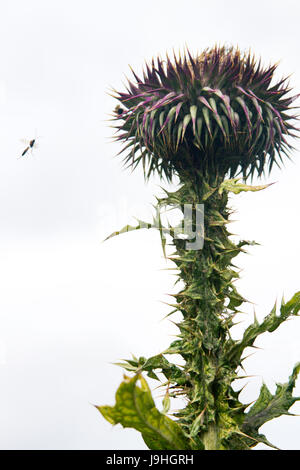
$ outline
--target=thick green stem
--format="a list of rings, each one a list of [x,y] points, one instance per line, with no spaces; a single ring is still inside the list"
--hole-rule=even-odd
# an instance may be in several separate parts
[[[203,445],[204,443],[205,450],[220,450],[220,445],[217,425],[211,422],[208,426],[207,431],[203,433],[202,439]]]
[[[226,227],[229,221],[228,198],[227,193],[219,191],[222,178],[210,181],[198,176],[198,181],[189,179],[176,193],[170,194],[163,202],[169,205],[179,200],[183,213],[185,204],[192,204],[197,212],[197,204],[204,204],[204,245],[202,249],[190,250],[186,248],[186,240],[173,237],[173,243],[176,249],[172,259],[178,267],[180,280],[184,281],[184,289],[176,295],[177,309],[183,314],[183,320],[178,326],[180,331],[179,340],[171,344],[170,352],[180,354],[186,363],[184,367],[186,379],[183,388],[188,399],[188,405],[176,415],[189,436],[205,441],[205,447],[211,449],[220,447],[219,431],[216,423],[221,423],[225,413],[230,414],[230,408],[237,405],[231,385],[235,377],[236,364],[230,369],[224,355],[224,346],[229,337],[229,329],[232,325],[232,319],[243,299],[237,292],[232,282],[239,276],[232,267],[231,260],[242,250],[229,239],[230,234]],[[192,231],[197,232],[195,215]],[[224,303],[229,300],[228,306]],[[221,433],[224,437],[226,432]]]

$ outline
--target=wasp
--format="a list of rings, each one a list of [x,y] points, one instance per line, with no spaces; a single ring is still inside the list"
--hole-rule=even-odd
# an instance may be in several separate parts
[[[26,148],[23,151],[20,157],[18,158],[22,158],[30,149],[32,151],[33,148],[37,148],[37,137],[34,137],[34,138],[30,140],[24,139],[22,139],[22,142],[26,144]]]
[[[36,140],[37,139],[33,139],[29,141],[29,144],[22,153],[21,156],[22,158],[28,151],[28,150],[33,148],[35,144]]]

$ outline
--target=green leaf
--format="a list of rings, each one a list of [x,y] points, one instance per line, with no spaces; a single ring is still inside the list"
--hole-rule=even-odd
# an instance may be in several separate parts
[[[259,397],[258,398],[247,414],[243,424],[242,429],[247,433],[256,432],[264,423],[282,415],[291,415],[288,410],[295,402],[300,400],[300,397],[293,397],[292,394],[297,377],[300,371],[300,362],[295,367],[292,374],[289,378],[288,382],[284,384],[277,384],[276,392],[273,396],[265,384],[262,385]]]
[[[188,378],[185,372],[179,367],[171,363],[161,354],[151,357],[147,359],[145,357],[135,358],[134,356],[133,360],[123,359],[124,362],[117,362],[113,365],[117,365],[129,371],[137,373],[146,372],[149,377],[159,381],[160,380],[154,372],[154,370],[160,370],[164,374],[167,379],[169,383],[185,384],[187,382]]]
[[[149,229],[153,227],[152,226],[150,223],[148,223],[141,221],[137,221],[140,223],[136,226],[127,225],[125,226],[119,231],[116,231],[111,234],[107,237],[106,237],[104,241],[106,241],[112,238],[121,234],[140,229],[145,228]]]
[[[169,412],[170,408],[170,399],[169,392],[168,389],[164,397],[162,402],[163,406],[163,414],[167,414]]]
[[[150,450],[186,450],[191,448],[190,442],[183,432],[179,424],[178,424],[157,410],[148,385],[144,378],[140,374],[131,378],[124,376],[124,380],[119,387],[116,393],[116,402],[115,406],[96,406],[105,419],[114,425],[119,423],[124,427],[134,428],[141,433],[143,438]],[[137,386],[138,379],[141,386]]]
[[[131,364],[127,361],[125,362],[116,362],[112,364],[122,367],[128,371],[132,372],[136,372],[139,367]]]
[[[243,184],[237,182],[241,179],[239,178],[232,178],[234,179],[229,179],[222,182],[219,188],[219,194],[222,194],[224,190],[229,192],[233,192],[234,194],[238,194],[243,191],[251,191],[253,192],[262,190],[272,185],[273,183],[268,184],[259,186],[254,186]]]
[[[160,208],[156,207],[156,216],[153,217],[152,223],[145,222],[141,220],[137,219],[138,225],[135,226],[129,225],[124,226],[121,230],[114,232],[107,237],[103,240],[106,241],[112,238],[121,234],[145,228],[149,229],[153,228],[159,230],[160,234],[162,247],[165,258],[166,254],[165,248],[166,244],[165,234],[170,234],[174,228],[170,227],[163,227],[160,215],[159,209]]]
[[[233,341],[226,344],[224,356],[225,360],[234,361],[238,364],[246,347],[252,347],[255,341],[258,336],[266,332],[272,332],[279,327],[279,325],[285,321],[291,316],[298,316],[300,309],[300,290],[286,304],[283,300],[280,309],[280,314],[277,316],[276,309],[276,303],[268,316],[266,316],[260,325],[256,318],[255,319],[254,323],[249,326],[244,332],[243,337],[240,341]]]
[[[203,427],[204,419],[204,417],[205,407],[201,412],[194,420],[191,426],[190,432],[190,436],[193,438],[195,438],[199,432]]]

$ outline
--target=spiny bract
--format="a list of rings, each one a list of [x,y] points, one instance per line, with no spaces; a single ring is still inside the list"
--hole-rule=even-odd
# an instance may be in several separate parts
[[[284,78],[275,84],[271,83],[277,64],[265,68],[249,53],[241,53],[238,49],[214,46],[193,58],[188,50],[183,57],[174,55],[173,63],[167,56],[165,61],[160,58],[153,59],[151,66],[147,65],[141,80],[133,71],[136,83],[128,82],[127,92],[114,92],[121,105],[116,108],[114,117],[118,122],[116,139],[126,142],[122,152],[126,152],[125,163],[134,168],[141,162],[147,179],[154,171],[171,181],[173,175],[197,170],[204,174],[212,171],[221,176],[228,174],[232,177],[241,172],[244,177],[263,174],[266,163],[270,171],[274,162],[278,164],[278,157],[282,162],[282,152],[288,156],[291,147],[286,138],[295,128],[290,121],[298,117],[287,113],[291,104],[299,95],[291,97],[285,96],[290,90]]]

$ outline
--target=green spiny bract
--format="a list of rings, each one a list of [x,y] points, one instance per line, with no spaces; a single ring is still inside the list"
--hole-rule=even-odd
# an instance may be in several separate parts
[[[193,58],[188,51],[183,58],[174,56],[173,63],[169,58],[152,60],[151,66],[147,65],[142,79],[134,73],[136,83],[129,82],[127,93],[115,93],[115,97],[120,101],[122,108],[118,106],[115,113],[119,133],[117,139],[124,142],[125,162],[133,167],[142,162],[147,178],[155,171],[171,180],[174,174],[197,169],[202,173],[224,175],[228,173],[231,177],[240,172],[245,176],[252,175],[256,172],[261,176],[267,163],[269,170],[288,153],[290,146],[287,138],[295,128],[290,121],[295,117],[288,113],[291,104],[296,97],[286,97],[289,90],[286,77],[275,84],[272,80],[276,65],[263,68],[251,54],[242,54],[238,49],[219,47],[214,47]]]
[[[284,96],[289,92],[285,78],[275,85],[271,83],[276,66],[263,69],[250,54],[241,54],[238,50],[214,47],[193,58],[188,51],[184,59],[175,57],[172,64],[168,57],[165,63],[160,59],[148,66],[142,80],[135,75],[136,84],[129,83],[128,92],[115,95],[122,104],[115,109],[115,119],[119,122],[117,139],[125,142],[125,162],[134,168],[142,162],[146,178],[155,172],[171,181],[174,175],[179,176],[180,188],[173,192],[165,191],[165,197],[158,199],[157,211],[163,206],[180,208],[184,220],[185,204],[193,206],[192,232],[196,234],[198,205],[204,207],[204,246],[200,249],[188,250],[185,237],[178,237],[178,227],[163,227],[159,214],[151,225],[140,220],[137,227],[127,226],[110,236],[139,228],[153,228],[159,229],[165,249],[164,234],[170,234],[175,251],[169,258],[176,266],[184,288],[174,295],[175,303],[171,307],[182,314],[182,321],[177,324],[179,331],[178,338],[161,354],[148,358],[134,358],[121,363],[124,368],[137,374],[133,379],[126,378],[117,391],[115,407],[98,407],[105,418],[114,424],[119,423],[139,430],[150,449],[250,449],[260,442],[273,446],[258,430],[264,423],[283,414],[289,414],[289,408],[299,399],[292,394],[300,367],[298,363],[286,384],[278,384],[274,396],[263,384],[259,397],[251,408],[239,400],[239,391],[234,391],[233,382],[241,377],[245,349],[252,346],[260,334],[273,331],[289,317],[298,315],[300,310],[300,293],[295,294],[289,302],[282,302],[278,314],[276,305],[260,324],[256,319],[245,331],[241,340],[233,340],[230,332],[236,314],[245,300],[237,291],[235,282],[239,275],[232,261],[247,246],[255,243],[242,240],[236,244],[231,240],[227,226],[230,221],[228,198],[230,192],[238,194],[242,191],[258,191],[268,186],[249,186],[232,177],[240,172],[244,178],[261,175],[266,167],[270,170],[291,148],[287,139],[296,128],[289,122],[295,117],[287,113],[294,98]],[[175,414],[176,421],[172,421],[156,409],[148,387],[141,376],[142,371],[153,379],[159,379],[158,373],[162,373],[167,383],[167,403],[170,397],[185,396],[187,405]],[[181,355],[183,366],[173,364],[165,357],[173,354]],[[136,386],[139,378],[142,388]]]

